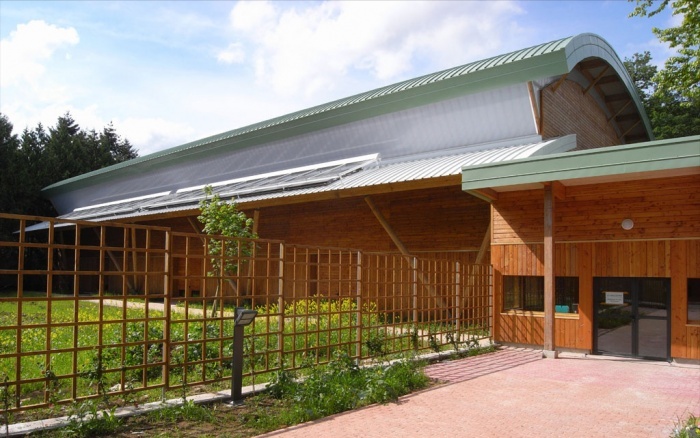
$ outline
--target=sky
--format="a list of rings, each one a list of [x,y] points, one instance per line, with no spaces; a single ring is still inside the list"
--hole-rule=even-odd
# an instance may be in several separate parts
[[[672,52],[655,38],[651,28],[672,26],[681,20],[667,11],[652,18],[627,17],[636,4],[625,1],[401,1],[115,1],[0,1],[0,112],[9,118],[17,134],[40,123],[47,127],[55,126],[58,117],[68,112],[83,129],[102,130],[109,123],[139,151],[140,156],[415,77],[580,33],[593,32],[607,40],[622,59],[648,50],[659,67]]]

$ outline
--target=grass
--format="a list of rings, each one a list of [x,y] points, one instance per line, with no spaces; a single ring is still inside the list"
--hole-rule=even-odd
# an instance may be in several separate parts
[[[19,385],[19,394],[10,393],[18,387],[11,385],[4,391],[22,399],[22,406],[37,404],[47,406],[69,402],[75,372],[78,396],[107,396],[115,385],[125,393],[120,396],[123,404],[157,400],[169,395],[156,388],[150,390],[144,387],[162,385],[165,314],[150,309],[147,322],[145,309],[103,306],[101,325],[98,303],[66,296],[51,300],[50,318],[47,311],[49,305],[44,293],[23,293],[31,299],[22,304],[22,329],[19,349],[17,328],[0,328],[0,350],[4,353],[24,353],[19,362],[21,380],[35,380]],[[451,325],[402,323],[396,316],[387,317],[370,302],[359,313],[355,301],[350,299],[330,300],[316,297],[287,304],[281,311],[276,305],[258,307],[259,314],[254,324],[246,329],[244,371],[246,385],[265,382],[273,378],[276,371],[285,367],[296,369],[329,362],[339,351],[351,357],[356,354],[358,332],[364,341],[359,347],[363,356],[384,359],[398,357],[407,352],[431,349],[435,351],[471,346],[470,336],[481,333],[478,329],[470,328],[457,332]],[[197,312],[187,315],[172,311],[168,334],[171,342],[168,386],[208,382],[210,390],[226,389],[229,385],[233,324],[231,320],[206,320]],[[0,300],[0,327],[18,326],[18,303],[11,300]],[[18,362],[12,358],[0,358],[0,379],[8,376],[11,383],[15,378]],[[74,358],[72,350],[76,342],[79,350]],[[95,350],[101,337],[104,347]],[[46,324],[59,324],[47,329]],[[361,313],[361,328],[357,321]]]

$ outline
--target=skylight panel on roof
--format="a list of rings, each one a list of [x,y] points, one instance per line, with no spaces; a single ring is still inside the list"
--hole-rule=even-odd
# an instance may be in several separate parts
[[[219,195],[223,197],[234,196],[244,196],[250,194],[256,194],[299,187],[304,186],[309,186],[321,184],[336,180],[339,178],[327,177],[325,178],[308,179],[301,181],[293,181],[280,184],[276,184],[261,186],[256,186],[245,189],[240,189],[224,192]]]
[[[270,185],[269,181],[275,178],[282,177],[290,177],[289,181],[295,181],[302,177],[305,173],[322,170],[329,170],[341,168],[347,165],[351,165],[353,171],[361,167],[371,163],[377,161],[379,154],[371,154],[362,156],[305,166],[261,174],[208,184],[201,185],[180,189],[176,192],[177,194],[202,190],[208,185],[214,188],[231,185],[239,183],[251,182],[253,186],[255,181],[268,180],[264,185]],[[335,175],[339,174],[336,170]],[[340,174],[338,178],[344,175]]]
[[[157,193],[115,201],[92,205],[83,207],[75,208],[72,212],[79,212],[87,210],[122,204],[154,198],[168,195],[171,193],[168,191],[164,192]]]

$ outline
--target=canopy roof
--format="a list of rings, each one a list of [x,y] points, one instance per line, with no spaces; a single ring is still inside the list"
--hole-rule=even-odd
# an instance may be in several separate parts
[[[464,167],[462,173],[462,189],[483,198],[483,189],[499,192],[541,188],[545,182],[558,181],[567,186],[639,179],[644,179],[695,174],[700,174],[700,135],[674,139],[654,141],[635,144],[556,154]]]

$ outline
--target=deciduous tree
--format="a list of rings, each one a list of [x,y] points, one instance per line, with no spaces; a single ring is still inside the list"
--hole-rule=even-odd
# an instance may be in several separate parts
[[[629,16],[651,17],[660,13],[668,7],[672,8],[672,14],[682,16],[681,25],[664,29],[660,28],[653,28],[653,32],[661,42],[668,43],[671,48],[676,50],[677,54],[667,60],[663,69],[658,72],[656,80],[660,88],[667,90],[683,102],[697,101],[700,97],[700,5],[697,0],[636,0],[637,6]]]

